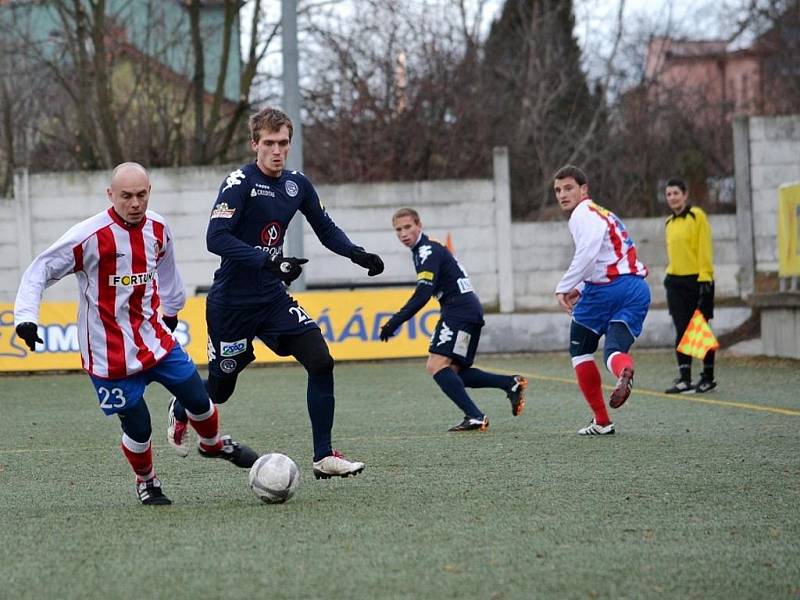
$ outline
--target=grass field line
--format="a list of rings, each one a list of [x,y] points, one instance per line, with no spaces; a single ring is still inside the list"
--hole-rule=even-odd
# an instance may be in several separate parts
[[[772,413],[789,416],[800,416],[800,410],[769,406],[757,404],[725,400],[718,400],[704,397],[700,397],[695,394],[672,394],[639,388],[634,388],[634,393],[677,401],[682,401],[705,404],[730,408]],[[578,386],[575,380],[561,377],[524,373],[502,369],[492,368],[493,371],[511,375],[521,374],[529,379],[552,382],[563,383]],[[604,389],[612,390],[613,386],[603,384]]]

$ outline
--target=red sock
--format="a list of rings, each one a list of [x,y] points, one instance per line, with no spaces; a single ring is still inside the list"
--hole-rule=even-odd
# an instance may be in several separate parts
[[[126,458],[131,466],[137,477],[137,481],[147,481],[155,476],[153,465],[151,446],[149,439],[146,443],[137,442],[123,433],[122,442],[120,446]]]
[[[574,365],[574,368],[579,386],[586,400],[594,414],[596,423],[602,426],[607,425],[611,422],[608,415],[601,387],[602,383],[601,376],[594,359],[589,359]]]
[[[614,352],[609,358],[607,367],[618,378],[624,368],[630,368],[632,371],[634,367],[633,359],[629,354],[621,352]]]
[[[210,409],[202,415],[195,415],[187,411],[189,422],[195,430],[200,438],[199,442],[202,449],[206,451],[212,451],[219,450],[222,446],[219,436],[219,415],[216,406],[209,400]]]

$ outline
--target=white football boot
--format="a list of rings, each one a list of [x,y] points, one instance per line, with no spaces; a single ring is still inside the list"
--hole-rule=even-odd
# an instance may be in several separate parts
[[[316,479],[328,479],[332,477],[347,477],[351,475],[356,475],[364,470],[365,466],[364,462],[352,461],[347,460],[340,452],[333,450],[331,455],[325,457],[318,461],[313,462],[313,471]]]

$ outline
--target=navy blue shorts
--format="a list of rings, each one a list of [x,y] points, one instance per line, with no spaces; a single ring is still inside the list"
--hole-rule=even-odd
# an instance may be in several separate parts
[[[136,406],[142,400],[146,386],[155,381],[163,385],[168,386],[185,382],[196,373],[197,369],[189,356],[179,344],[175,343],[171,351],[153,367],[125,378],[117,379],[105,379],[89,375],[96,390],[101,410],[107,415],[115,414]]]
[[[599,335],[604,335],[610,323],[615,321],[624,323],[635,338],[641,334],[644,321],[650,306],[650,288],[643,278],[625,274],[606,284],[586,284],[578,303],[574,307],[572,317],[574,321]]]
[[[471,366],[474,361],[483,324],[462,322],[449,318],[440,318],[435,327],[428,349],[430,353],[450,357],[456,363],[465,367]]]
[[[283,348],[282,338],[300,335],[314,329],[319,329],[318,325],[292,297],[286,294],[270,304],[259,307],[238,308],[225,307],[206,303],[206,319],[208,334],[208,360],[209,372],[218,377],[230,376],[240,372],[255,359],[253,343],[254,338],[258,338],[279,356],[289,356],[289,352]]]

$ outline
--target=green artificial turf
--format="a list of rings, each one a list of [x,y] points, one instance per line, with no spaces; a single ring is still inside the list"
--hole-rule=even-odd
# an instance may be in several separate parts
[[[154,384],[146,394],[153,417],[156,470],[174,504],[168,507],[141,507],[133,494],[132,476],[119,448],[119,425],[100,413],[89,378],[81,374],[2,377],[0,388],[0,598],[489,598],[796,598],[800,596],[800,375],[797,362],[720,356],[717,393],[700,396],[665,396],[675,370],[670,352],[638,352],[634,393],[626,405],[613,413],[618,435],[584,439],[574,433],[592,417],[580,395],[566,354],[480,356],[476,366],[531,376],[526,413],[515,419],[501,391],[473,390],[473,397],[492,419],[488,433],[446,433],[462,417],[424,371],[424,360],[339,364],[336,369],[337,408],[333,442],[349,457],[367,462],[366,471],[356,478],[316,481],[311,471],[311,436],[305,404],[305,373],[298,367],[251,368],[240,377],[238,390],[221,412],[223,429],[263,453],[277,450],[294,458],[302,472],[298,494],[284,505],[264,505],[248,490],[245,471],[221,461],[175,455],[164,439],[167,392]]]

